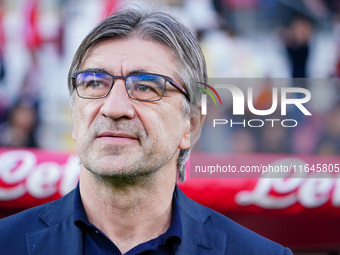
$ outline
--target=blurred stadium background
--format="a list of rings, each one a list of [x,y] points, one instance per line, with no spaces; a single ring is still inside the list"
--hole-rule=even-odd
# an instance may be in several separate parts
[[[164,0],[158,1],[96,0],[2,0],[0,3],[0,146],[6,148],[15,147],[36,148],[73,153],[75,147],[70,135],[72,124],[72,120],[68,105],[67,74],[74,53],[84,36],[114,9],[124,4],[157,5],[165,6],[168,10],[192,29],[199,39],[207,60],[209,77],[220,78],[265,78],[264,83],[259,85],[256,103],[261,106],[266,106],[271,99],[268,93],[271,78],[332,78],[332,82],[327,86],[313,88],[317,94],[320,90],[323,96],[317,107],[313,108],[313,117],[290,133],[279,127],[266,130],[259,135],[247,129],[231,129],[224,135],[229,145],[224,151],[242,153],[284,153],[340,156],[340,85],[337,78],[340,78],[340,0]],[[203,138],[197,146],[198,150],[206,152],[215,152],[213,148]],[[339,254],[340,246],[331,249],[328,254]],[[326,254],[326,251],[319,250],[309,254]]]

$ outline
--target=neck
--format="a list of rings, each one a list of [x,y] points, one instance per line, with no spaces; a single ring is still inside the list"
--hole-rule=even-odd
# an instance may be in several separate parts
[[[157,237],[161,234],[165,233],[169,226],[171,219],[171,209],[173,193],[176,179],[174,174],[170,171],[160,170],[136,182],[131,182],[131,185],[115,185],[115,182],[110,182],[102,179],[82,167],[80,175],[80,192],[85,211],[90,222],[102,231],[109,238],[115,243],[122,253],[124,253],[139,244]]]

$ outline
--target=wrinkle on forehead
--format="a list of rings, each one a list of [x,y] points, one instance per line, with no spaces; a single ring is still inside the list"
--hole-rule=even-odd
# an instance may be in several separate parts
[[[124,42],[131,40],[137,40],[150,42],[155,44],[161,47],[171,55],[174,62],[175,62],[177,69],[179,69],[180,65],[179,60],[173,50],[166,45],[158,41],[150,39],[146,36],[140,36],[137,34],[133,34],[136,36],[128,36],[124,38],[109,38],[95,43],[88,48],[85,53],[80,64],[79,68],[81,69],[84,65],[88,59],[93,53],[93,51],[97,48],[103,43],[110,41],[120,41]],[[179,72],[176,70],[176,72],[175,70],[176,76]]]

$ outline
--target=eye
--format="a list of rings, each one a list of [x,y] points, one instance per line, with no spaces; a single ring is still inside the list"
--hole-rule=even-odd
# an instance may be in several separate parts
[[[87,81],[85,84],[85,88],[98,88],[107,86],[103,81],[97,80],[89,80],[91,81]]]
[[[130,75],[126,80],[126,87],[130,96],[133,98],[144,101],[149,101],[158,100],[161,96],[163,93],[165,87],[164,86],[165,82],[163,78],[159,76],[151,74],[137,74],[135,75]]]
[[[77,77],[77,85],[78,87],[82,87],[82,89],[97,89],[110,87],[112,83],[112,77],[106,74],[100,73],[89,72],[85,72],[83,73],[79,73]]]
[[[151,87],[147,85],[143,84],[136,84],[135,86],[135,90],[137,90],[141,92],[146,92],[153,91],[155,90]]]

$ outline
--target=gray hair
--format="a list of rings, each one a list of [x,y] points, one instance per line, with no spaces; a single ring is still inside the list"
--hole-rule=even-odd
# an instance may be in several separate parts
[[[90,48],[101,41],[112,39],[137,38],[157,42],[169,48],[176,58],[178,67],[177,78],[186,89],[189,95],[190,103],[183,97],[185,113],[190,117],[190,111],[197,114],[200,101],[201,90],[197,88],[197,81],[205,82],[207,78],[206,66],[204,57],[198,41],[188,28],[167,13],[157,10],[148,10],[140,8],[126,8],[118,11],[108,17],[104,20],[87,35],[80,45],[73,59],[68,76],[68,89],[73,98],[74,88],[71,81],[71,77],[73,73],[79,71],[83,63]],[[177,161],[178,177],[181,182],[185,181],[186,168],[186,164],[191,149],[181,150]]]

